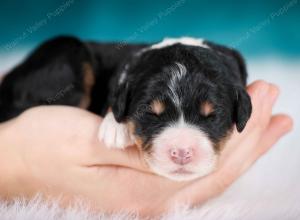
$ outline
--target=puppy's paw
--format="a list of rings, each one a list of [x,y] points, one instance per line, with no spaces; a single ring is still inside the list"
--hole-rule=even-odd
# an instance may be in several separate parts
[[[108,148],[112,148],[123,149],[133,144],[132,140],[127,127],[125,123],[119,123],[116,121],[112,112],[108,112],[110,113],[107,113],[102,122],[99,131],[98,136],[99,140],[105,144]]]

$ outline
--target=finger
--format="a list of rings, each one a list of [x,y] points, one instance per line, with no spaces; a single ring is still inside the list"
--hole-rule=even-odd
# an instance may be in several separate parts
[[[273,147],[279,140],[281,138],[291,130],[293,125],[292,119],[289,116],[281,114],[283,115],[276,115],[272,117],[268,126],[265,131],[256,145],[256,150],[254,150],[251,156],[250,154],[247,160],[241,168],[240,172],[242,173],[247,169],[258,159]]]
[[[249,85],[247,87],[247,91],[249,95],[251,98],[252,104],[259,104],[259,98],[262,97],[266,96],[268,92],[269,88],[269,83],[265,81],[261,80],[256,80],[258,81],[255,81]]]
[[[279,86],[275,85],[277,84],[270,83],[269,91],[268,95],[270,96],[270,100],[273,106],[275,104],[277,100],[280,93],[280,89]]]
[[[270,95],[276,97],[280,92],[279,88],[276,84],[265,82],[267,81],[261,80],[256,80],[258,81],[254,81],[254,82],[247,86],[247,91],[250,97],[265,97],[266,95]],[[271,90],[271,95],[270,93]]]
[[[271,116],[274,105],[276,102],[278,98],[280,91],[279,93],[279,88],[277,85],[269,83],[269,87],[267,92],[261,101],[260,105],[261,107],[256,123],[256,127],[259,128],[257,131],[262,132],[262,130],[265,130],[269,123],[271,119]]]
[[[270,149],[274,144],[278,142],[280,138],[286,134],[292,129],[293,125],[293,121],[291,117],[287,115],[281,114],[277,114],[279,115],[274,115],[271,119],[269,124],[260,139],[257,146],[259,147],[259,149],[253,159],[257,158],[259,157]]]
[[[268,125],[271,118],[271,116],[272,110],[278,98],[280,91],[278,86],[274,84],[270,83],[269,86],[267,94],[266,94],[261,103],[262,109],[259,115],[260,115],[260,124],[264,124],[266,125],[262,127],[264,128]],[[263,122],[265,123],[262,123]]]
[[[270,112],[278,97],[280,92],[278,86],[274,84],[265,82],[260,80],[255,82],[248,87],[248,91],[251,98],[252,106],[252,114],[250,119],[249,122],[253,121],[256,122],[256,121],[260,122],[260,119],[263,118],[264,114],[262,113],[268,113]]]

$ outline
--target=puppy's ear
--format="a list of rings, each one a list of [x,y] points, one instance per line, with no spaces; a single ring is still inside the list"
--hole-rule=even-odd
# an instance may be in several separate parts
[[[242,132],[246,125],[246,124],[250,117],[251,116],[252,108],[251,100],[248,94],[244,88],[240,87],[236,87],[234,90],[234,97],[235,95],[234,104],[233,119],[236,124],[236,129],[237,127],[238,132]]]
[[[243,57],[242,56],[238,51],[232,48],[230,48],[217,44],[213,43],[209,41],[205,41],[208,46],[214,50],[216,50],[219,54],[223,54],[226,61],[230,66],[231,69],[239,75],[243,84],[246,85],[247,75],[248,75],[247,72],[246,64]]]
[[[240,53],[236,50],[232,49],[228,49],[228,52],[229,54],[234,60],[237,64],[239,73],[242,81],[244,85],[246,85],[247,77],[248,75],[246,65],[244,59]]]
[[[222,59],[231,70],[233,74],[240,78],[242,86],[235,86],[233,90],[234,100],[234,104],[233,119],[236,125],[238,132],[242,132],[246,125],[246,124],[250,117],[252,111],[252,107],[250,98],[243,86],[246,86],[247,76],[247,70],[245,62],[241,54],[237,50],[220,45],[208,41],[204,42],[212,49],[218,52],[218,54],[223,55],[223,59]]]
[[[114,90],[111,100],[111,103],[112,111],[117,122],[122,122],[126,120],[126,118],[128,107],[128,103],[129,83],[127,82],[125,82],[120,85],[116,86],[119,87]]]

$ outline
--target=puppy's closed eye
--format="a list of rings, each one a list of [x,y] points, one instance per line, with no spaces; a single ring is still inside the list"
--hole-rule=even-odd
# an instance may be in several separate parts
[[[201,103],[200,106],[200,114],[203,116],[207,117],[213,114],[214,110],[214,108],[213,104],[208,101],[205,101]]]

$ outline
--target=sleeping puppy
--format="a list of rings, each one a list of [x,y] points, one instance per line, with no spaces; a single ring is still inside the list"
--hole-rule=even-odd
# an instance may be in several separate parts
[[[87,109],[105,117],[99,129],[99,140],[105,143],[106,147],[123,149],[134,144],[142,151],[149,166],[155,173],[177,181],[188,180],[207,175],[214,170],[220,152],[224,143],[235,127],[240,133],[244,128],[251,114],[251,101],[245,90],[247,74],[243,59],[237,51],[204,40],[185,37],[176,39],[166,39],[156,44],[130,44],[83,42],[77,39],[69,37],[61,37],[46,42],[35,51],[20,65],[11,71],[4,79],[0,89],[0,121],[4,121],[16,116],[26,109],[33,106],[49,104],[53,105],[58,104],[76,106]]]
[[[150,167],[156,173],[174,180],[189,180],[206,175],[214,170],[218,155],[227,138],[232,131],[234,124],[239,132],[243,130],[251,114],[251,102],[245,88],[247,74],[244,61],[237,51],[202,40],[184,37],[177,39],[166,39],[160,43],[151,45],[138,51],[120,68],[112,82],[109,102],[110,110],[106,115],[99,130],[99,138],[110,148],[124,148],[134,143],[141,148]]]

